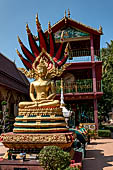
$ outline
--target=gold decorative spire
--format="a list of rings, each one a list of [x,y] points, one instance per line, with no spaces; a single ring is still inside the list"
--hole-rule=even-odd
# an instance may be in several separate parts
[[[23,60],[22,56],[18,50],[17,48],[16,51],[16,52],[18,56],[19,56],[21,60]]]
[[[68,18],[70,18],[70,10],[68,8]]]
[[[28,24],[26,24],[26,30],[29,35],[31,32],[29,28]]]
[[[17,54],[19,55],[20,54],[18,50],[16,49]]]
[[[41,29],[41,25],[38,18],[38,14],[36,14],[36,20],[37,30],[40,31]]]
[[[51,33],[52,32],[51,27],[50,20],[48,23],[48,33]]]
[[[36,17],[36,24],[38,24],[39,23],[38,14],[37,12]]]
[[[69,50],[69,43],[67,43],[65,50],[65,54],[67,54]]]
[[[22,46],[22,43],[18,35],[17,37],[18,41],[21,46]]]

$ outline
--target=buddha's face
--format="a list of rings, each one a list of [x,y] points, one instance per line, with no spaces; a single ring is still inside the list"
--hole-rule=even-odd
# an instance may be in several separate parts
[[[42,66],[37,66],[37,72],[39,77],[44,77],[45,76],[47,72],[47,68]]]

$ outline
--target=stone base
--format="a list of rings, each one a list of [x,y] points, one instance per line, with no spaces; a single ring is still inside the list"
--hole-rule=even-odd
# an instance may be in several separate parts
[[[43,170],[45,169],[41,167],[38,160],[31,160],[27,161],[17,160],[3,160],[1,161],[0,162],[0,170],[15,170],[13,169],[17,170],[15,169],[22,170]]]
[[[72,132],[62,133],[52,133],[46,134],[48,133],[38,134],[34,134],[26,133],[28,134],[20,133],[18,134],[14,133],[10,132],[12,133],[7,133],[1,134],[1,141],[4,145],[6,147],[10,149],[18,150],[18,149],[22,150],[30,149],[34,149],[43,148],[45,146],[55,145],[61,147],[63,149],[65,149],[71,147],[72,143],[73,143],[73,139]]]

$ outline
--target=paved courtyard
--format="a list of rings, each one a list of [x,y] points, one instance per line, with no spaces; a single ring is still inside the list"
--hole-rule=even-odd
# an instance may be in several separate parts
[[[83,161],[83,170],[113,170],[113,139],[97,139],[95,140],[91,140],[91,144],[87,145],[86,157]]]
[[[4,147],[2,143],[0,143],[0,158],[2,158],[3,157],[5,153],[8,149]]]

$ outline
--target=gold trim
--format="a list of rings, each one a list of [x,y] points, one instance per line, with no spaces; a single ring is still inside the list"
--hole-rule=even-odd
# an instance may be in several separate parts
[[[30,144],[32,143],[26,144],[23,143],[19,144],[15,144],[7,143],[3,143],[5,147],[9,148],[10,149],[14,148],[15,149],[23,149],[21,148],[28,149],[32,149],[30,148],[34,149],[39,148],[43,148],[45,146],[50,146],[54,145],[59,147],[62,148],[62,149],[71,147],[72,143],[72,142],[68,143],[56,143],[42,144]]]
[[[30,122],[26,123],[16,123],[18,122],[14,123],[15,128],[16,127],[37,127],[38,128],[43,127],[47,128],[45,127],[53,127],[62,126],[66,126],[66,123],[40,123],[40,120],[38,123],[38,121],[35,123],[28,123]]]
[[[84,37],[86,36],[82,37],[78,37],[74,38],[64,38],[63,42],[69,42],[74,41],[78,41],[85,40],[83,41],[87,40],[90,40],[90,37],[88,36]],[[60,40],[55,40],[56,43],[60,43]]]
[[[33,120],[31,121],[38,120],[47,120],[48,122],[48,120],[52,121],[53,119],[53,121],[60,120],[65,120],[65,118],[63,117],[52,117],[54,116],[48,117],[43,117],[39,116],[35,117],[25,117],[25,116],[22,118],[17,117],[16,116],[15,121],[29,121]]]
[[[56,128],[52,129],[54,128],[48,129],[21,129],[23,128],[18,129],[20,128],[16,129],[14,127],[13,132],[20,132],[21,133],[26,132],[30,133],[29,132],[35,133],[36,132],[59,132],[66,131],[69,129],[67,128]]]
[[[77,21],[70,18],[67,18],[67,20],[69,20],[80,25],[86,27],[84,28],[88,28],[99,33],[99,34],[103,34],[103,32],[101,32],[101,31],[86,25],[82,23]],[[53,25],[52,27],[51,25],[51,29],[55,27],[55,26],[64,20],[65,22],[65,17],[62,18],[62,19],[58,21],[54,24]],[[49,30],[45,30],[45,34],[47,31]],[[75,26],[74,28],[76,28]]]

